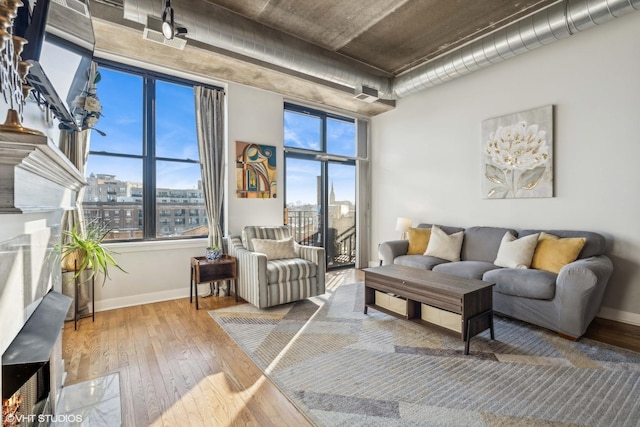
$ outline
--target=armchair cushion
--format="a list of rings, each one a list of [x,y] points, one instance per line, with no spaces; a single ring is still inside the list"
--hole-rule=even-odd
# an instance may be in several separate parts
[[[256,238],[252,239],[252,243],[256,252],[264,253],[269,261],[283,259],[297,258],[295,250],[295,244],[292,237],[283,240],[261,239]]]
[[[267,262],[267,277],[268,283],[277,283],[303,279],[317,276],[317,265],[301,258],[293,258],[291,259],[280,259]]]

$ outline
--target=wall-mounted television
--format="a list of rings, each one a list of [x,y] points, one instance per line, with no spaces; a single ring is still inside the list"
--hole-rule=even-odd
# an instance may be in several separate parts
[[[28,39],[22,53],[22,59],[32,64],[26,81],[36,90],[39,101],[45,102],[64,127],[77,128],[73,110],[73,100],[87,89],[89,78],[89,73],[95,42],[88,4],[81,0],[64,0],[60,1],[40,0],[23,0],[23,5],[18,11],[18,15],[14,22],[14,33]]]

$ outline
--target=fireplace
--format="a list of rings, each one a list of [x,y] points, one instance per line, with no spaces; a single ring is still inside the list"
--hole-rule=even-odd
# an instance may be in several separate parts
[[[48,425],[55,407],[55,396],[51,396],[52,378],[56,375],[52,373],[51,358],[53,350],[59,342],[63,324],[72,299],[54,291],[50,291],[44,297],[2,356],[2,380],[3,426],[33,426]]]
[[[2,400],[3,406],[2,412],[3,416],[3,427],[32,426],[47,425],[46,421],[53,413],[51,406],[49,397],[51,388],[50,385],[50,364],[47,362],[11,396]]]

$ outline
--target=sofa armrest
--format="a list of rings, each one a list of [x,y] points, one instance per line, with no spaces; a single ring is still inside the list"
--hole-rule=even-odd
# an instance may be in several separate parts
[[[556,301],[560,322],[560,332],[576,338],[584,334],[587,328],[600,309],[605,289],[613,270],[613,265],[610,259],[603,255],[578,260],[564,266],[559,273],[556,282]]]
[[[240,235],[231,235],[227,238],[229,250],[229,255],[234,256],[237,261],[237,275],[238,295],[245,300],[258,307],[262,308],[268,306],[267,271],[267,258],[265,254],[250,251],[244,248]]]
[[[326,256],[324,247],[307,246],[296,243],[295,248],[296,253],[299,257],[316,264],[318,269],[317,276],[318,289],[317,290],[319,296],[325,293]]]
[[[399,256],[407,254],[409,244],[408,240],[394,240],[384,242],[379,245],[378,250],[379,256],[382,261],[382,265],[390,265],[394,263],[394,259]]]

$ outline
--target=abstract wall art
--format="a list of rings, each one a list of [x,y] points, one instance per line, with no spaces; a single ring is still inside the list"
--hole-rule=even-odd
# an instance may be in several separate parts
[[[481,127],[482,141],[481,171],[482,175],[482,197],[492,199],[499,199],[553,197],[553,105],[546,106],[484,120]]]
[[[236,142],[236,194],[238,198],[276,198],[277,190],[276,148],[273,146],[237,141]]]

